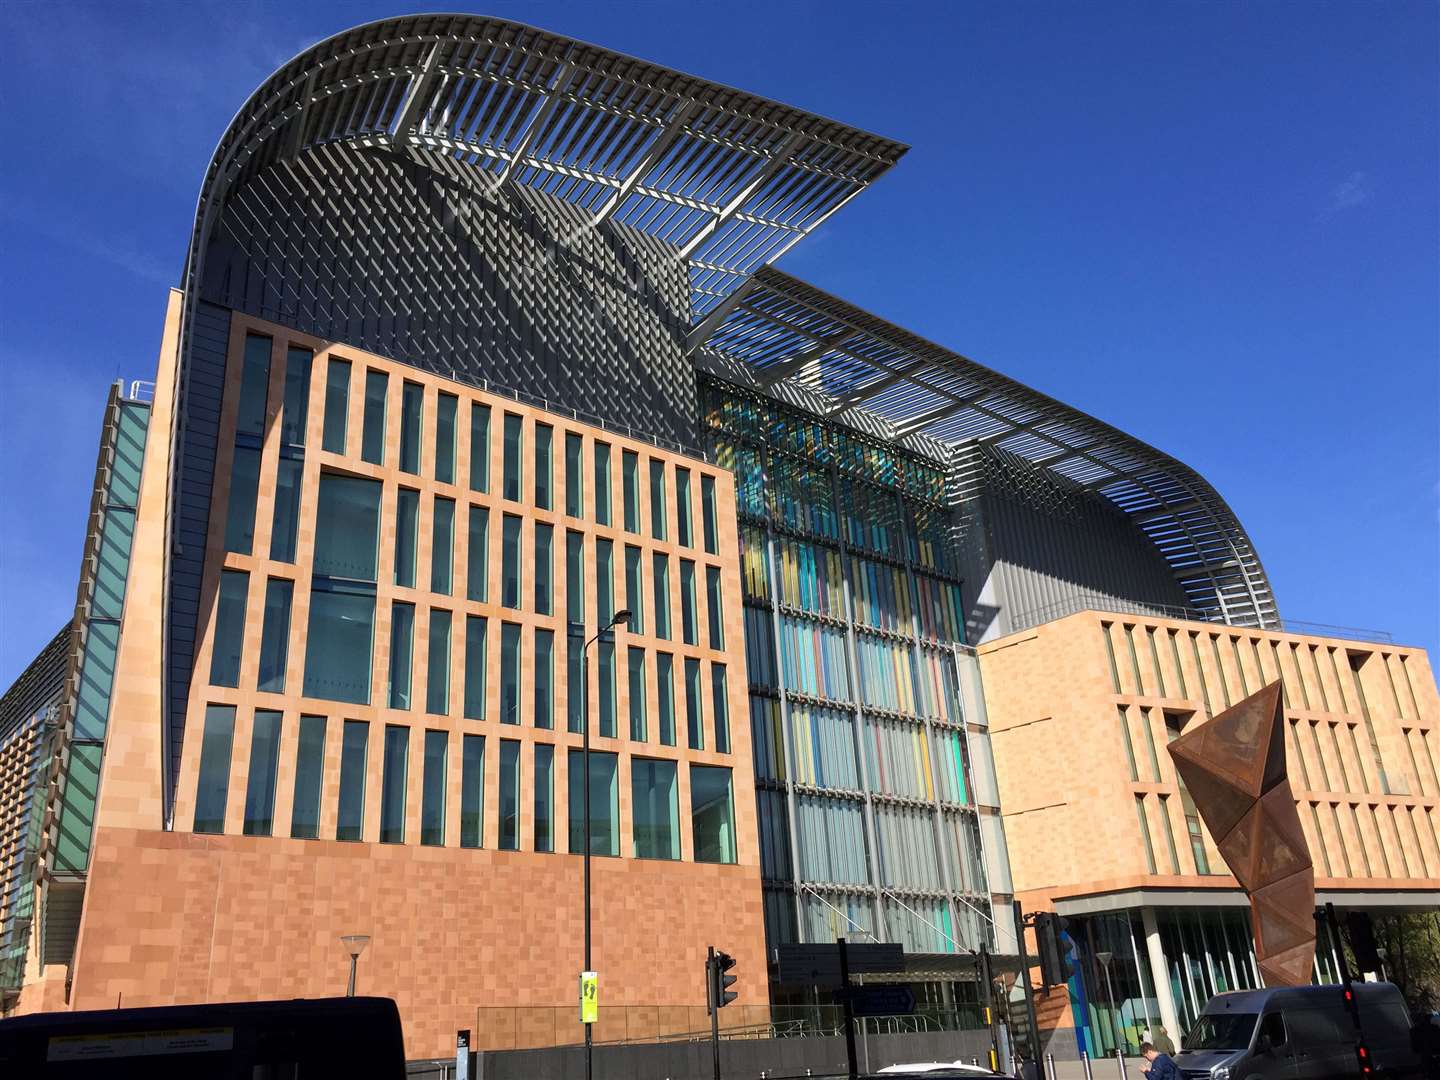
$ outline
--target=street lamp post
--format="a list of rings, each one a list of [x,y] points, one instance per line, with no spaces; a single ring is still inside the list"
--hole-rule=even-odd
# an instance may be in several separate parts
[[[350,967],[347,994],[348,997],[354,997],[356,988],[356,973],[358,957],[364,951],[370,940],[369,935],[354,934],[350,935],[342,935],[340,939],[350,955]]]
[[[591,802],[589,761],[590,745],[590,732],[588,710],[588,649],[596,640],[616,626],[628,623],[631,617],[630,609],[622,609],[614,613],[610,621],[582,645],[582,685],[581,689],[583,798],[583,904],[584,944],[583,971],[592,971],[591,866]],[[585,1080],[592,1080],[592,1024],[585,1023]]]
[[[1118,1013],[1111,978],[1110,966],[1113,959],[1113,953],[1109,951],[1100,951],[1095,954],[1097,959],[1102,964],[1105,974],[1108,1002],[1111,1009],[1111,1026],[1118,1049],[1121,1040]]]

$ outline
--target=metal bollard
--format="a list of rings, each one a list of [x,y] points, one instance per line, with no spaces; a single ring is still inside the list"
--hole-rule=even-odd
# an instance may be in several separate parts
[[[1117,1046],[1115,1053],[1115,1057],[1117,1062],[1119,1080],[1127,1080],[1127,1076],[1123,1050]]]
[[[1045,1054],[1045,1071],[1047,1080],[1058,1080],[1053,1052]]]
[[[1085,1080],[1093,1080],[1091,1062],[1087,1051],[1081,1051],[1081,1060],[1084,1072]]]

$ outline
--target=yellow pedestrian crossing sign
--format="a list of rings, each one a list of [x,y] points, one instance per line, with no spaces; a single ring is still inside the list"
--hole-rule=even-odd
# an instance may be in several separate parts
[[[583,1024],[593,1024],[597,1021],[598,1013],[598,973],[593,971],[585,971],[580,974],[580,1019]]]

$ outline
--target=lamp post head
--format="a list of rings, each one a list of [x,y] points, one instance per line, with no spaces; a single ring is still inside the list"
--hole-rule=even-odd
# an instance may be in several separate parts
[[[629,609],[622,609],[615,612],[611,621],[611,626],[628,624],[632,616],[632,611]]]
[[[1100,951],[1095,954],[1097,960],[1103,965],[1108,967],[1113,958],[1113,953],[1109,951]]]
[[[357,958],[364,951],[370,940],[370,935],[354,934],[350,935],[342,935],[340,939],[352,958]]]

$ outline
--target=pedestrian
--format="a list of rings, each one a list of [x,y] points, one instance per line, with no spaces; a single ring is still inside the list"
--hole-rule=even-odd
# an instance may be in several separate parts
[[[1177,1052],[1175,1044],[1162,1023],[1156,1026],[1154,1035],[1146,1040],[1152,1043],[1158,1051],[1171,1056]]]
[[[1152,1043],[1145,1042],[1140,1045],[1141,1056],[1149,1063],[1142,1070],[1149,1080],[1181,1080],[1181,1075],[1177,1066],[1173,1060],[1168,1054],[1160,1052]]]

